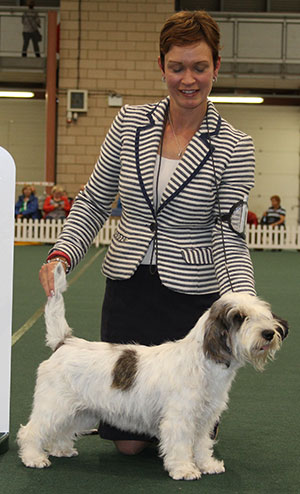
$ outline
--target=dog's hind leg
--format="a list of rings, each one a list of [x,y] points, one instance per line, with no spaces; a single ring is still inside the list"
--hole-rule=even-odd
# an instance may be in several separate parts
[[[63,427],[59,426],[56,431],[56,434],[51,437],[51,441],[47,445],[47,451],[50,456],[61,457],[71,457],[78,456],[78,452],[76,448],[74,448],[74,442],[76,438],[72,427],[66,425]],[[68,417],[65,419],[68,420]]]
[[[40,432],[31,419],[26,426],[21,426],[18,432],[17,437],[17,441],[19,448],[19,455],[24,465],[28,467],[35,468],[42,468],[50,466],[51,462],[49,461],[48,456],[43,446],[43,441],[41,437]]]
[[[78,455],[78,451],[74,447],[74,441],[78,439],[84,433],[99,426],[99,417],[86,410],[75,413],[72,417],[67,417],[63,427],[58,428],[56,435],[52,437],[52,441],[48,446],[49,455],[57,457],[72,457]]]
[[[66,441],[66,431],[72,421],[72,412],[74,408],[72,401],[72,393],[68,385],[60,378],[59,369],[55,375],[52,371],[52,362],[49,360],[42,363],[39,367],[37,380],[35,390],[33,407],[29,422],[26,426],[21,426],[17,436],[17,440],[20,450],[19,455],[24,464],[29,467],[36,468],[42,468],[50,466],[49,455],[49,446],[54,445],[57,438],[61,444]],[[73,444],[72,438],[69,437],[64,451],[70,455]],[[73,450],[72,454],[77,454]]]
[[[67,400],[60,403],[56,402],[56,408],[50,406],[49,399],[44,401],[45,406],[34,407],[29,421],[26,426],[21,426],[17,436],[17,441],[20,449],[19,455],[25,466],[36,468],[42,468],[50,466],[49,455],[61,457],[66,457],[77,456],[78,452],[73,446],[74,441],[76,438],[75,428],[73,423],[72,408],[71,403]]]

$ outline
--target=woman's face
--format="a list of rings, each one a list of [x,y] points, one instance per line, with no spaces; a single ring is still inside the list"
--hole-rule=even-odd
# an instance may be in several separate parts
[[[57,192],[57,191],[53,193],[53,197],[54,201],[59,202],[61,201],[62,196],[62,192]]]
[[[23,193],[24,197],[28,197],[26,198],[30,197],[30,196],[32,192],[32,191],[31,187],[26,187],[23,189]]]
[[[271,204],[274,209],[278,209],[280,205],[279,201],[275,198],[271,198]]]
[[[165,77],[170,97],[171,104],[179,109],[194,109],[200,106],[206,109],[207,102],[207,98],[211,91],[214,77],[217,77],[220,65],[220,57],[214,68],[212,53],[211,49],[205,41],[201,41],[190,45],[182,46],[173,45],[165,56],[164,68],[159,57],[159,63],[162,73]]]

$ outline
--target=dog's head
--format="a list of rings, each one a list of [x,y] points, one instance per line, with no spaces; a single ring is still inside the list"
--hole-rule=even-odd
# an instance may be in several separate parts
[[[211,306],[205,325],[205,331],[203,345],[203,349],[206,356],[217,363],[224,364],[229,367],[233,361],[241,365],[247,362],[251,362],[255,368],[262,370],[268,358],[273,359],[277,350],[280,348],[282,340],[287,336],[288,330],[288,323],[271,313],[269,305],[258,298],[245,293],[235,293],[231,292],[224,295]]]

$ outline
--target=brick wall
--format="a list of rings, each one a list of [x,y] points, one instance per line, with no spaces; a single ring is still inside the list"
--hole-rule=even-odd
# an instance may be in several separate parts
[[[119,108],[108,106],[108,94],[115,91],[123,97],[123,104],[139,104],[158,100],[167,94],[157,65],[159,32],[166,18],[174,12],[174,0],[81,0],[81,19],[79,23],[79,0],[62,0],[60,8],[60,39],[58,127],[57,132],[57,182],[65,186],[71,196],[78,192],[80,185],[86,182],[92,170],[99,153],[100,146],[111,123]],[[77,122],[66,123],[66,89],[87,89],[89,93],[88,98],[88,112],[79,114]]]

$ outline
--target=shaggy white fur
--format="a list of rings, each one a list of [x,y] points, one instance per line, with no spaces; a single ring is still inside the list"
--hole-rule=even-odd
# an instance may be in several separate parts
[[[47,300],[45,311],[47,333],[46,342],[55,352],[39,366],[32,413],[26,426],[21,426],[17,438],[22,462],[28,467],[42,468],[50,465],[49,456],[74,456],[78,454],[72,443],[85,431],[97,427],[100,419],[123,430],[158,437],[160,454],[163,458],[165,468],[173,479],[199,479],[202,474],[213,474],[225,471],[223,462],[213,458],[213,441],[209,435],[227,404],[229,390],[238,368],[250,361],[256,368],[262,370],[268,357],[273,358],[287,332],[287,327],[272,314],[268,305],[256,297],[243,293],[229,293],[221,297],[199,320],[193,329],[181,340],[150,347],[139,345],[123,345],[88,341],[74,337],[65,319],[64,303],[62,293],[67,288],[63,267],[59,264],[55,273],[55,295]]]

